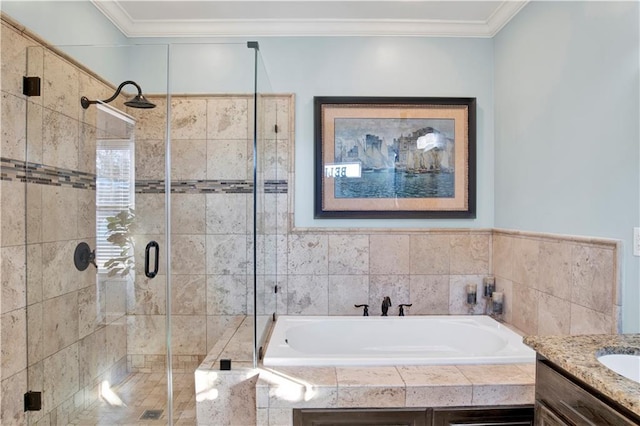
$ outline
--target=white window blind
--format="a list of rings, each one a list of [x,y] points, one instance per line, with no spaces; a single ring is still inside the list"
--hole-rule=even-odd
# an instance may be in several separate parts
[[[123,211],[135,208],[135,151],[133,135],[133,125],[128,119],[105,109],[102,119],[98,118],[98,135],[96,143],[96,260],[98,267],[98,273],[107,273],[108,271],[104,266],[105,262],[114,257],[120,257],[122,249],[118,246],[108,242],[107,217],[112,217]],[[131,255],[134,250],[130,250]]]

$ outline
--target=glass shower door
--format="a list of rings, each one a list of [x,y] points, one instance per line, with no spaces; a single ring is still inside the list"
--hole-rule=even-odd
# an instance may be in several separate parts
[[[164,152],[166,141],[166,102],[143,114],[123,104],[132,94],[129,85],[113,102],[82,106],[79,98],[85,96],[92,100],[109,99],[120,82],[134,79],[149,93],[166,93],[167,46],[64,46],[53,49],[38,46],[27,49],[28,75],[41,78],[41,94],[28,98],[26,110],[26,160],[24,170],[26,186],[26,344],[26,388],[41,399],[40,410],[35,406],[24,414],[28,424],[103,424],[136,423],[158,416],[167,423],[167,382],[165,292],[165,263]],[[131,58],[143,58],[154,63],[156,72],[149,78],[130,68]],[[136,189],[141,182],[158,195],[151,200]],[[148,254],[149,264],[145,271],[145,250],[150,241],[157,241],[160,246],[151,246]],[[149,152],[157,153],[156,158],[149,158]],[[154,279],[144,272],[155,272]]]

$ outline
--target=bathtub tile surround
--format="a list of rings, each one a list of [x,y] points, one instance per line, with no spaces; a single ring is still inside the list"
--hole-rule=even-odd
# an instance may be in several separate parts
[[[472,403],[472,390],[471,383],[457,367],[453,366],[398,366],[397,369],[406,385],[406,407],[426,407],[430,405],[439,406],[470,406]]]
[[[494,271],[497,289],[505,292],[505,321],[513,325],[528,334],[545,335],[604,334],[619,332],[621,304],[619,291],[621,279],[619,270],[621,251],[620,242],[612,240],[542,234],[495,229],[493,234]]]
[[[259,369],[260,376],[256,388],[257,417],[260,425],[281,426],[292,426],[292,408],[381,407],[399,408],[406,407],[482,406],[490,405],[531,404],[533,399],[535,372],[529,365],[508,364],[504,365],[463,366],[413,366],[381,367],[291,368],[272,370]],[[325,400],[333,397],[332,388],[336,391],[336,399]],[[315,394],[320,398],[315,400]]]

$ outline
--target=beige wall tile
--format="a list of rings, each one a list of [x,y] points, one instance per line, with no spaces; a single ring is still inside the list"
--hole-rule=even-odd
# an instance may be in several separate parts
[[[287,312],[291,315],[328,315],[328,277],[317,275],[291,275],[288,277],[287,290]]]
[[[2,274],[1,277],[1,289],[0,308],[1,306],[0,314],[6,313],[26,306],[26,255],[24,246],[0,247],[0,258]]]
[[[268,408],[268,426],[293,426],[293,412],[291,408]]]
[[[76,238],[78,226],[78,192],[73,188],[68,187],[44,186],[42,189],[42,229],[43,241],[50,242],[68,240]],[[51,224],[57,224],[52,227]]]
[[[215,194],[206,194],[206,230],[207,234],[232,234],[243,235],[247,234],[248,229],[247,206],[253,197],[246,194],[234,194],[219,193]]]
[[[528,334],[537,334],[538,330],[538,303],[540,293],[535,289],[518,284],[514,284],[512,300],[505,299],[504,304],[512,304],[512,308],[511,312],[513,325]]]
[[[329,274],[344,275],[367,274],[369,271],[369,236],[365,235],[329,235],[328,239],[329,249]]]
[[[43,396],[43,405],[50,408],[56,407],[63,402],[74,395],[79,389],[78,344],[75,343],[57,352],[51,356],[44,359],[43,363],[44,379]]]
[[[149,180],[164,179],[165,173],[165,143],[163,139],[151,139],[143,138],[138,134],[136,129],[135,153],[136,169],[136,180]],[[150,111],[158,110],[156,108]]]
[[[270,180],[278,179],[280,180],[287,179],[287,176],[289,168],[289,140],[285,137],[282,136],[277,139],[267,139],[262,141],[264,148],[258,152],[258,170],[264,174],[264,178]]]
[[[79,315],[78,296],[77,292],[72,292],[61,296],[43,301],[43,312],[44,320],[42,325],[43,331],[43,344],[44,356],[47,357],[70,345],[78,340],[79,332],[78,313]]]
[[[43,162],[45,165],[64,168],[74,170],[78,170],[79,122],[75,119],[69,117],[58,112],[45,109],[43,115]]]
[[[179,180],[199,180],[206,179],[207,173],[207,157],[206,153],[207,147],[207,141],[203,139],[199,140],[189,139],[173,139],[171,142],[171,177],[172,181]]]
[[[209,275],[218,275],[222,274],[243,275],[247,273],[247,260],[246,256],[247,250],[247,239],[245,235],[207,235],[206,240],[206,273]]]
[[[102,372],[110,366],[107,363],[104,349],[106,346],[106,329],[102,328],[88,335],[79,341],[78,345],[79,367],[79,382],[81,387],[87,386],[91,385]]]
[[[207,292],[205,275],[174,275],[172,278],[172,310],[174,314],[181,315],[201,315],[206,314],[206,296]],[[158,288],[159,291],[164,291],[164,286],[161,284]]]
[[[246,275],[207,275],[207,315],[247,315],[247,310],[246,302],[247,296]]]
[[[538,301],[538,329],[537,333],[541,335],[567,335],[570,333],[571,313],[571,303],[567,300],[561,299],[545,293],[540,293],[540,298]]]
[[[172,273],[177,274],[185,274],[204,275],[206,271],[205,235],[172,235],[171,260]]]
[[[365,275],[329,275],[328,302],[328,315],[351,315],[358,316],[363,314],[363,308],[354,308],[355,304],[369,304],[369,277]]]
[[[89,124],[85,123],[79,123],[78,161],[78,170],[88,173],[96,174],[96,136],[95,121],[93,121]],[[87,110],[82,111],[95,111],[95,108],[90,108]]]
[[[171,230],[172,234],[205,234],[206,212],[205,206],[206,204],[206,196],[203,194],[171,194]]]
[[[157,275],[151,280],[139,271],[132,285],[132,291],[128,292],[126,301],[127,305],[127,313],[130,315],[164,315],[166,312],[166,275]],[[173,281],[172,286],[172,292],[176,292],[180,282]]]
[[[504,235],[494,233],[493,238],[493,273],[497,276],[505,279],[512,280],[513,274],[513,246],[514,238]]]
[[[395,407],[404,406],[406,398],[406,389],[402,387],[344,387],[339,386],[338,391],[338,396],[337,407],[344,407],[355,408],[364,407]]]
[[[571,318],[570,335],[589,334],[609,334],[617,332],[611,313],[603,313],[572,303],[571,306]]]
[[[43,106],[48,109],[66,115],[74,120],[78,120],[81,107],[78,81],[79,79],[79,72],[77,68],[57,55],[45,49],[44,54],[44,68],[42,86]]]
[[[165,226],[165,195],[156,193],[148,194],[136,193],[135,198],[136,233],[143,234],[159,234],[164,232]]]
[[[589,246],[574,245],[572,251],[572,285],[571,302],[602,313],[610,314],[612,305],[615,305],[614,293],[615,273],[615,261],[612,250],[595,246]]]
[[[328,273],[328,237],[325,235],[301,234],[290,234],[288,241],[288,273],[295,275],[306,275],[310,274],[325,275]]]
[[[204,315],[172,315],[172,347],[174,355],[184,355],[199,354],[204,355],[207,353],[206,340],[206,323]]]
[[[564,300],[570,300],[571,296],[572,262],[572,247],[569,243],[562,242],[541,241],[540,246],[538,288],[542,291]]]
[[[207,139],[238,139],[247,140],[249,137],[248,124],[248,97],[229,97],[227,98],[208,99],[207,104]]]
[[[26,224],[27,244],[43,242],[43,236],[42,231],[43,227],[42,196],[44,185],[32,184],[27,184],[26,189],[26,203],[27,208],[26,215]]]
[[[450,237],[451,248],[450,249],[450,273],[453,275],[470,274],[489,274],[490,246],[490,236],[488,233],[480,235],[454,235]]]
[[[16,96],[22,96],[22,78],[26,75],[42,75],[40,74],[27,74],[27,68],[26,55],[29,42],[10,26],[2,24],[1,29],[2,48],[1,53],[1,83],[2,91],[10,93]],[[33,54],[30,59],[34,62],[37,60]],[[42,48],[38,50],[42,55]],[[42,60],[40,56],[40,65],[42,65]],[[38,71],[34,67],[33,71]]]
[[[23,396],[27,387],[27,374],[26,370],[22,370],[21,372],[1,381],[0,386],[0,390],[2,397],[0,400],[0,422],[2,425],[19,426],[25,424],[24,400]]]
[[[236,139],[209,139],[207,142],[207,179],[230,179],[245,180],[251,177],[248,173],[249,167],[249,162],[252,161],[252,153],[247,150],[247,139],[238,140]]]
[[[409,256],[410,258],[410,273],[418,275],[429,275],[433,274],[448,275],[450,271],[450,258],[451,244],[449,235],[411,235],[410,250]]]
[[[166,332],[165,316],[157,315],[136,315],[134,316],[127,316],[126,343],[127,352],[131,354],[164,354],[166,351],[166,342],[165,338]]]
[[[26,315],[26,309],[22,308],[13,311],[0,316],[1,334],[1,340],[3,343],[0,349],[0,372],[3,380],[19,372],[27,367],[27,342],[25,332],[27,324]]]
[[[520,284],[533,288],[538,288],[539,266],[539,241],[534,239],[524,238],[518,238],[512,243],[513,257],[513,281]]]
[[[408,274],[410,263],[410,240],[408,235],[398,235],[390,234],[384,235],[374,234],[369,236],[369,274],[376,275]]]
[[[76,193],[78,210],[77,217],[77,231],[76,238],[83,240],[92,239],[96,238],[96,192],[92,190],[80,189],[73,189]]]
[[[466,406],[471,404],[472,398],[472,389],[471,382],[454,366],[399,366],[397,368],[406,385],[406,407],[454,406]]]
[[[410,275],[410,302],[412,305],[407,311],[407,315],[444,315],[449,314],[449,276],[445,275]]]
[[[26,143],[27,157],[27,161],[34,163],[42,164],[44,161],[43,156],[44,114],[44,110],[42,106],[31,101],[35,98],[29,98],[26,108],[27,108],[27,117],[26,130],[27,139]],[[36,99],[41,99],[41,97],[37,97]]]
[[[485,385],[473,387],[473,400],[472,404],[475,406],[500,405],[516,405],[533,404],[535,397],[534,398],[535,389],[534,384],[528,385],[512,385],[508,386],[500,385]]]
[[[207,99],[183,98],[172,99],[172,112],[171,131],[172,139],[176,140],[181,139],[206,139],[207,121]]]
[[[89,286],[78,291],[77,299],[78,311],[78,335],[80,339],[96,331],[97,329],[105,324],[106,314],[106,305],[103,306],[101,298],[99,298],[96,286]]]
[[[3,91],[6,89],[2,87],[3,90],[1,98],[1,120],[2,124],[1,135],[1,141],[2,147],[1,151],[2,157],[20,160],[26,160],[26,129],[25,122],[26,108],[26,103],[25,99]]]
[[[0,195],[1,205],[0,207],[1,247],[13,246],[25,243],[25,184],[17,181],[6,181],[4,180],[0,182]]]
[[[45,317],[43,311],[43,303],[38,303],[32,304],[27,307],[28,335],[25,337],[28,345],[27,362],[30,368],[35,364],[42,361],[44,357],[43,336],[43,322]]]

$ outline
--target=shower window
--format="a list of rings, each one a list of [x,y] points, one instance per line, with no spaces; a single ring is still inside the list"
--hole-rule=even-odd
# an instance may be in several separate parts
[[[108,273],[105,263],[110,260],[121,256],[122,248],[108,241],[108,218],[112,218],[122,213],[126,214],[135,208],[135,151],[133,131],[135,120],[105,105],[98,105],[99,113],[96,143],[96,259],[99,273]]]

